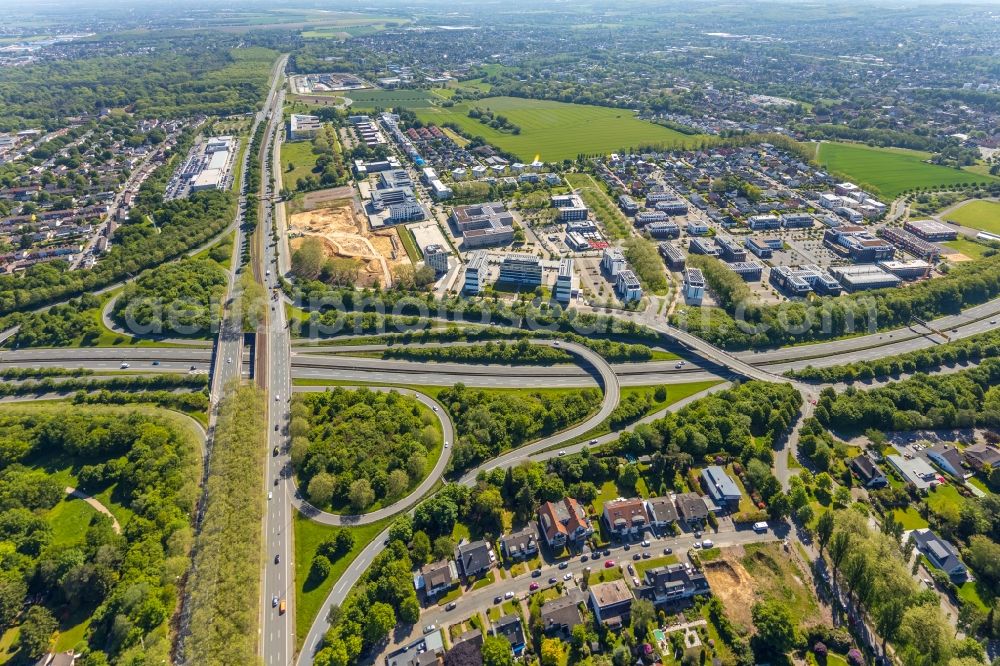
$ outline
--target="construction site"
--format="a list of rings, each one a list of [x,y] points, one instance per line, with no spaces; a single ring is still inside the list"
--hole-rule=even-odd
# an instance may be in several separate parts
[[[392,286],[397,267],[411,265],[395,228],[389,228],[373,232],[368,230],[364,215],[350,187],[308,193],[289,215],[289,235],[292,251],[297,250],[306,237],[316,237],[322,239],[326,255],[331,258],[354,260],[359,266],[357,285],[361,287],[371,287],[377,283],[383,287]]]

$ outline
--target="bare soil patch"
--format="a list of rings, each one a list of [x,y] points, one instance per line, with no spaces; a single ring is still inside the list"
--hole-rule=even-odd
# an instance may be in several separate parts
[[[704,564],[704,571],[713,593],[720,598],[727,615],[733,622],[747,629],[752,629],[751,608],[756,600],[753,579],[740,562],[743,552],[742,548],[723,549],[722,558]]]
[[[357,285],[367,287],[377,283],[387,287],[392,285],[394,274],[399,267],[409,265],[409,260],[395,229],[389,229],[373,233],[368,229],[363,217],[356,208],[351,188],[337,188],[304,194],[302,205],[304,210],[289,217],[289,232],[294,237],[291,243],[292,251],[298,248],[304,237],[313,236],[322,239],[327,256],[339,259],[354,259],[362,265]]]

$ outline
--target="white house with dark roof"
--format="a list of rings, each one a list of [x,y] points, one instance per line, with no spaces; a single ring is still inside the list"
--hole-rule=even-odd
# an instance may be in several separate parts
[[[973,475],[964,468],[964,457],[961,451],[954,444],[940,443],[926,449],[926,454],[935,464],[951,476],[957,479],[962,480]]]
[[[917,548],[927,559],[932,565],[941,570],[953,578],[961,579],[967,577],[967,569],[960,559],[957,551],[951,543],[937,535],[929,529],[919,529],[911,532],[910,538],[914,540]]]

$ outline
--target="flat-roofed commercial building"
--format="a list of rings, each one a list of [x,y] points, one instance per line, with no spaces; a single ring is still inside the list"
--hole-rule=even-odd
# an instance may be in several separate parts
[[[570,194],[566,195],[556,195],[551,197],[552,205],[558,209],[558,216],[560,221],[585,219],[589,216],[589,211],[580,196],[575,194]]]
[[[448,272],[448,265],[449,249],[439,244],[435,243],[429,245],[424,248],[424,258],[426,265],[435,270],[439,274]]]
[[[735,262],[725,264],[745,281],[751,281],[760,280],[763,272],[763,266],[755,261],[747,261],[743,262]]]
[[[932,269],[932,265],[926,261],[920,260],[916,260],[907,262],[893,261],[879,262],[879,266],[889,272],[905,280],[911,280],[929,277]]]
[[[670,271],[681,271],[685,269],[686,259],[682,251],[670,243],[664,242],[658,244],[658,251]]]
[[[538,256],[525,253],[511,253],[503,256],[501,260],[498,281],[502,283],[529,286],[539,286],[542,282],[542,265]]]
[[[683,274],[683,284],[685,300],[691,304],[701,304],[704,295],[705,285],[704,277],[700,269],[694,268],[687,268]]]
[[[558,272],[553,292],[553,297],[556,301],[565,305],[569,303],[572,299],[577,290],[575,286],[574,263],[572,258],[565,258],[560,260],[559,265]]]
[[[308,139],[313,137],[317,134],[321,127],[320,119],[316,116],[303,114],[291,114],[288,127],[288,139],[294,141]]]
[[[902,280],[874,264],[861,264],[863,265],[831,267],[830,272],[840,283],[845,289],[851,292],[900,286]]]
[[[909,232],[914,234],[925,240],[934,242],[956,240],[958,235],[958,230],[951,226],[932,220],[909,220],[904,223],[904,229]]]
[[[636,301],[642,299],[642,290],[640,281],[632,270],[627,269],[619,272],[617,276],[616,288],[622,301],[627,302]]]
[[[509,244],[513,241],[514,233],[514,223],[513,216],[507,211],[502,203],[496,202],[455,207],[452,212],[452,219],[463,239],[465,247],[470,248]]]
[[[906,230],[889,227],[885,227],[880,232],[882,238],[905,251],[927,261],[937,261],[940,256],[941,248]]]
[[[474,252],[469,255],[466,266],[465,277],[463,288],[463,292],[472,295],[478,295],[481,291],[484,285],[487,271],[487,256],[485,252]]]

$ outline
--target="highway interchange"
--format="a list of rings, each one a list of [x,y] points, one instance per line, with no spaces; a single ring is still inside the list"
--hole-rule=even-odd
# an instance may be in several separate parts
[[[428,476],[413,493],[389,507],[354,518],[316,511],[298,495],[290,471],[288,431],[290,397],[294,391],[322,390],[315,386],[293,386],[293,381],[338,380],[369,384],[451,385],[457,382],[484,387],[562,387],[599,386],[604,396],[599,411],[585,421],[565,431],[508,452],[461,476],[460,482],[471,486],[479,472],[573,452],[614,439],[618,432],[560,448],[559,444],[577,438],[601,423],[617,405],[621,387],[738,378],[786,381],[781,373],[811,365],[822,367],[901,354],[994,329],[1000,312],[1000,298],[930,323],[845,339],[766,351],[727,353],[649,313],[625,315],[662,334],[665,347],[686,359],[684,366],[673,360],[610,364],[587,347],[563,341],[532,339],[532,343],[559,347],[574,355],[579,363],[540,368],[450,363],[427,363],[353,356],[385,349],[379,345],[334,346],[290,338],[284,299],[277,298],[278,277],[288,271],[288,245],[281,206],[275,206],[281,185],[278,160],[284,99],[283,76],[287,56],[275,64],[271,88],[263,110],[255,116],[251,136],[261,121],[267,124],[261,155],[264,190],[262,197],[246,192],[246,163],[242,171],[238,215],[232,227],[237,230],[224,319],[214,346],[131,346],[77,349],[29,349],[0,351],[0,367],[53,367],[82,368],[107,375],[122,371],[143,372],[210,373],[211,410],[207,438],[209,461],[218,403],[226,386],[254,372],[267,394],[267,464],[264,493],[268,497],[263,530],[261,657],[267,665],[309,664],[326,630],[327,608],[343,599],[384,546],[385,531],[368,544],[334,586],[312,624],[297,658],[295,652],[294,546],[292,522],[295,510],[327,525],[354,525],[374,522],[411,508],[443,478],[452,449],[446,445]],[[256,338],[257,359],[251,358],[243,331],[238,277],[249,268],[265,289],[268,304]],[[427,396],[415,392],[415,397],[436,410],[447,443],[455,442],[454,428],[444,409]],[[242,225],[245,206],[260,204],[258,233],[248,238]],[[728,383],[724,383],[670,406],[671,412]],[[792,382],[808,398],[818,393],[819,385]],[[253,266],[241,262],[242,248],[254,242]],[[484,598],[503,593],[507,588],[491,586],[479,592]],[[717,539],[722,544],[752,537],[738,534]],[[776,471],[780,478],[788,475],[787,462]],[[426,617],[433,623],[441,612],[432,609]],[[276,600],[284,600],[288,607],[281,614]],[[277,243],[271,240],[272,224],[277,233]],[[794,433],[786,446],[795,447]],[[807,399],[803,413],[812,411]],[[662,417],[663,411],[644,420]]]

